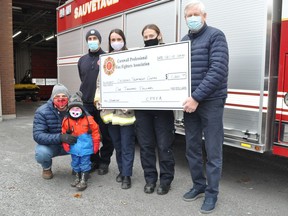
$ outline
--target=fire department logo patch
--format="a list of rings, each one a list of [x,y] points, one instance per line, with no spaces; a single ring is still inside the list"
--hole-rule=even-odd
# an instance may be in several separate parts
[[[108,75],[110,75],[114,72],[115,68],[115,62],[113,58],[111,57],[107,57],[109,58],[105,59],[103,69],[104,69],[104,73]]]

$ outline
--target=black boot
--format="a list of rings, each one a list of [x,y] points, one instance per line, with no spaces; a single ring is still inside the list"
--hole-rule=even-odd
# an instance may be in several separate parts
[[[130,176],[124,176],[122,179],[122,183],[121,188],[123,189],[127,189],[131,188],[131,180]]]
[[[75,187],[79,184],[81,177],[81,172],[76,173],[75,171],[75,178],[74,182],[71,183],[72,188],[73,187]]]
[[[120,182],[118,183],[122,182],[123,177],[121,173],[119,173],[116,178],[116,182]]]
[[[81,179],[79,184],[77,184],[76,188],[80,191],[82,191],[86,189],[87,187],[87,183],[89,172],[85,172],[81,173]]]

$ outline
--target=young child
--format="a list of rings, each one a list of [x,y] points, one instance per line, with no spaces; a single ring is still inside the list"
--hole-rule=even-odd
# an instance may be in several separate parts
[[[72,184],[71,182],[71,187],[76,187],[80,191],[84,191],[87,187],[87,181],[90,169],[91,169],[90,155],[97,153],[99,149],[100,139],[100,132],[99,127],[90,114],[86,112],[83,106],[82,94],[80,91],[70,97],[68,104],[68,109],[67,114],[64,118],[62,124],[62,132],[63,134],[67,133],[77,137],[77,142],[72,145],[67,143],[63,143],[64,150],[71,154],[72,161],[71,164],[73,170],[76,174],[76,178]]]

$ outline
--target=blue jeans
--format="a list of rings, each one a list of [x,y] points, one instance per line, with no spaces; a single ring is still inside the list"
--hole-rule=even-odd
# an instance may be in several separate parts
[[[122,175],[123,176],[132,176],[132,172],[134,159],[135,149],[135,129],[134,124],[132,125],[126,126],[122,126],[109,124],[108,126],[108,130],[113,143],[114,147],[116,151],[116,159],[119,171]]]
[[[52,165],[52,158],[58,156],[67,155],[67,152],[63,149],[62,145],[41,145],[37,144],[35,148],[35,158],[38,163],[41,164],[41,165],[43,169],[47,169],[51,167]]]
[[[174,116],[173,111],[155,110],[135,110],[136,122],[136,131],[137,137],[140,147],[140,155],[142,167],[144,171],[144,175],[146,183],[156,183],[158,179],[158,173],[156,167],[156,149],[158,152],[159,163],[160,171],[160,184],[166,185],[170,185],[174,178],[174,172],[175,162],[173,152],[174,130]]]
[[[83,172],[89,172],[91,169],[90,155],[79,156],[71,154],[71,156],[72,160],[71,165],[73,169],[76,173]]]
[[[216,99],[207,101],[200,102],[195,112],[191,113],[184,113],[184,119],[186,139],[186,157],[188,161],[193,183],[193,187],[199,190],[205,188],[205,197],[217,197],[219,190],[219,182],[221,177],[222,167],[222,147],[224,138],[223,121],[223,115],[225,99]],[[205,148],[207,154],[206,171],[207,180],[203,172],[204,168],[202,142],[202,137],[204,134]]]

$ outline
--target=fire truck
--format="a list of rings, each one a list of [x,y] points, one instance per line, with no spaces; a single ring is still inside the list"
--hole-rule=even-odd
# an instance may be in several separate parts
[[[270,152],[276,155],[288,157],[288,26],[288,0],[203,0],[207,13],[207,24],[220,29],[225,33],[228,42],[230,59],[229,63],[228,92],[224,114],[224,125],[225,137],[224,144],[261,153]],[[185,6],[190,0],[82,0],[70,0],[57,9],[57,34],[58,52],[57,56],[58,74],[58,82],[65,84],[72,92],[79,90],[80,82],[77,67],[78,60],[88,49],[85,39],[86,32],[93,27],[102,34],[102,42],[101,46],[104,50],[108,50],[108,33],[115,28],[119,28],[123,30],[126,36],[128,48],[144,47],[141,31],[146,24],[153,23],[159,26],[162,32],[165,44],[179,41],[188,32],[183,13]],[[182,111],[175,111],[175,121],[176,133],[185,134]]]

